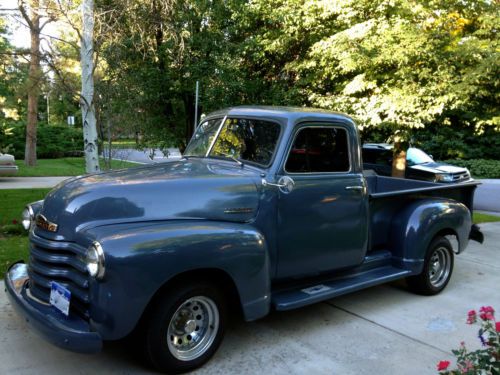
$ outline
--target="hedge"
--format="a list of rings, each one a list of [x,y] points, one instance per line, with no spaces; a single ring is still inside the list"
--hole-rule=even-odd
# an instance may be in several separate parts
[[[83,150],[83,136],[82,129],[67,126],[39,125],[37,131],[37,157],[41,159],[50,159],[68,156],[78,156],[82,154]],[[15,158],[19,160],[24,159],[26,130],[25,125],[16,125],[9,140],[12,145],[9,149],[9,153],[14,154]]]

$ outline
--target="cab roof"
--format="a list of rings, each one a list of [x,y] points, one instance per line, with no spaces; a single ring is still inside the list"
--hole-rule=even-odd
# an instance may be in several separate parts
[[[214,118],[215,117],[234,116],[243,117],[247,116],[256,117],[278,118],[292,120],[291,122],[295,123],[301,120],[333,120],[347,122],[354,124],[354,121],[348,116],[342,113],[315,108],[276,106],[239,106],[222,109],[208,114],[204,119]]]

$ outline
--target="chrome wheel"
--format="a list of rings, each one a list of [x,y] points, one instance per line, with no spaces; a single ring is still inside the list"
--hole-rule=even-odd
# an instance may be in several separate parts
[[[450,254],[447,248],[443,247],[437,247],[432,254],[429,260],[429,266],[428,271],[429,281],[432,286],[436,288],[440,288],[444,284],[447,282],[450,272],[451,272],[452,262]]]
[[[195,296],[183,302],[173,315],[170,321],[167,334],[168,349],[173,356],[179,360],[184,361],[191,361],[200,357],[208,350],[216,338],[219,326],[219,311],[215,302],[211,299],[205,296]]]

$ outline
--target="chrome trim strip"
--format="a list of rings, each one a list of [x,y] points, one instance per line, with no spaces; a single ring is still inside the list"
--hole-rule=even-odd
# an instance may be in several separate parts
[[[25,290],[26,290],[26,293],[27,297],[28,297],[36,302],[46,306],[51,306],[50,303],[48,303],[37,298],[38,297],[33,296],[28,286]]]

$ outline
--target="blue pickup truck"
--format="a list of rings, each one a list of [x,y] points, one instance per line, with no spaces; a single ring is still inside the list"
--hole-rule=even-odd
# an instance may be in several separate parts
[[[236,107],[212,113],[199,125],[181,160],[135,168],[75,177],[56,186],[44,200],[28,205],[23,215],[30,239],[30,264],[16,263],[7,271],[5,284],[7,293],[18,312],[51,343],[73,351],[91,353],[101,350],[103,341],[120,339],[132,334],[150,364],[158,370],[172,373],[188,371],[202,365],[214,354],[221,342],[229,315],[240,313],[247,322],[258,319],[273,311],[294,309],[382,283],[405,278],[410,290],[425,295],[437,294],[445,288],[452,275],[455,254],[463,252],[470,238],[482,242],[482,233],[471,223],[473,196],[477,183],[473,181],[449,185],[379,176],[363,171],[358,133],[354,121],[343,114],[300,108],[262,107]]]

